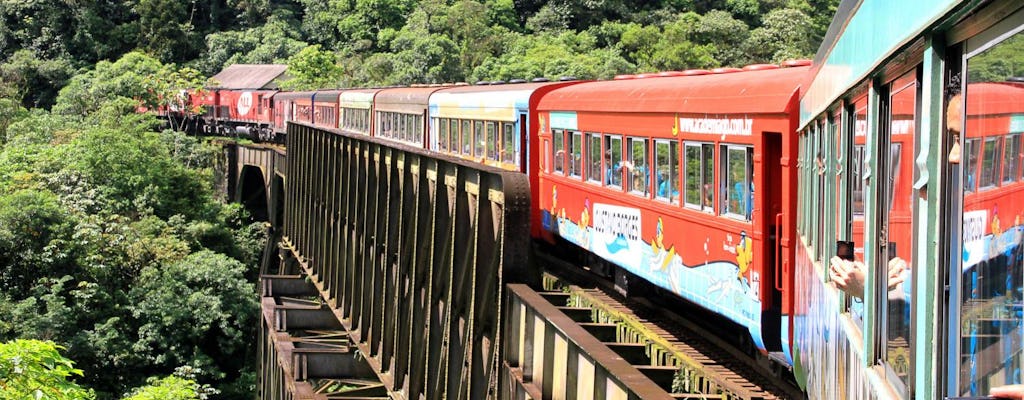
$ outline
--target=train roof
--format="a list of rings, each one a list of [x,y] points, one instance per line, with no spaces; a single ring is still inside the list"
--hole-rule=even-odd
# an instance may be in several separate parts
[[[443,89],[433,93],[429,100],[430,116],[435,117],[467,118],[474,119],[491,119],[507,121],[515,120],[515,110],[528,108],[533,95],[544,93],[560,87],[577,84],[582,81],[564,81],[562,82],[549,82],[487,85],[459,86]]]
[[[217,89],[278,89],[277,79],[284,76],[287,69],[287,65],[279,64],[234,64],[227,67],[212,77],[211,78],[216,84],[210,87]]]
[[[1024,84],[1010,82],[982,82],[967,84],[967,91],[969,99],[966,111],[968,116],[996,115],[1001,114],[1020,114],[1024,119],[1024,107],[1021,107],[1021,100],[1024,96]]]
[[[684,76],[675,76],[591,82],[557,89],[542,98],[538,106],[539,110],[551,110],[609,112],[722,114],[743,113],[783,113],[790,107],[790,101],[798,90],[800,82],[807,75],[808,67],[788,68],[744,71],[731,73]]]
[[[838,7],[837,12],[815,57],[811,74],[801,96],[800,127],[804,126],[866,77],[887,59],[920,35],[925,30],[950,13],[950,11],[964,0],[917,0],[883,1],[843,0]]]
[[[311,99],[315,92],[313,91],[301,91],[297,92],[279,92],[275,95],[275,99],[282,100],[288,99],[307,98]]]
[[[427,109],[430,97],[433,93],[447,87],[441,86],[434,87],[406,87],[382,89],[376,95],[374,99],[374,103],[378,111],[389,111],[413,113],[421,113]]]
[[[371,89],[353,89],[342,91],[339,96],[340,107],[345,108],[349,108],[370,109],[373,105],[374,96],[382,89],[376,88]]]
[[[332,89],[330,90],[318,90],[313,93],[313,101],[338,101],[338,95],[340,95],[342,91],[341,89]]]

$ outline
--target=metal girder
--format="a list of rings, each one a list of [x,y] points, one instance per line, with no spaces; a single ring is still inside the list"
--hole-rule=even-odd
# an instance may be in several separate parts
[[[615,324],[579,323],[563,311],[575,309],[570,307],[558,307],[551,303],[551,297],[563,297],[559,294],[540,294],[524,284],[509,284],[508,289],[506,336],[504,362],[508,372],[502,383],[502,398],[511,399],[673,399],[662,387],[671,385],[674,374],[679,370],[675,367],[636,366],[629,364],[629,360],[647,361],[642,346],[620,343],[608,346],[594,335],[612,335],[607,341],[614,341],[617,329]]]
[[[510,281],[539,285],[540,274],[529,262],[529,184],[526,176],[366,137],[290,124],[287,137],[287,181],[283,247],[285,263],[295,262],[323,296],[325,302],[393,397],[412,399],[472,399],[499,398],[498,385],[501,374],[503,286]]]

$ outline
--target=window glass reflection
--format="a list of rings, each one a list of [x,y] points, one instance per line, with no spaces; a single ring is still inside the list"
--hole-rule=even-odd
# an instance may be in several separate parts
[[[951,107],[965,111],[962,129],[964,142],[963,185],[963,216],[959,320],[960,341],[959,394],[973,396],[987,394],[991,387],[1021,383],[1024,335],[1022,320],[1022,244],[1022,220],[1024,216],[1024,186],[1017,178],[1020,160],[1020,133],[1024,131],[1024,86],[1021,82],[1024,66],[1024,34],[1019,33],[967,60],[967,82],[963,96],[955,95],[950,99]],[[961,109],[953,102],[964,102]]]

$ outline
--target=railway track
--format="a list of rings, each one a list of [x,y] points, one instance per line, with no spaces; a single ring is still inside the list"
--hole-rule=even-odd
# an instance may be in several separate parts
[[[693,320],[668,310],[643,297],[623,297],[610,282],[558,258],[540,253],[541,262],[545,267],[544,296],[611,349],[676,398],[689,399],[797,399],[806,397],[796,386],[773,375],[773,371],[761,361],[743,351],[732,341],[718,337],[719,333],[705,328],[714,322]]]

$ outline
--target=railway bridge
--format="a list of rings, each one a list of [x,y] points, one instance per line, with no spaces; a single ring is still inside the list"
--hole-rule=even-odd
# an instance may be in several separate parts
[[[259,395],[261,399],[600,399],[759,398],[752,395],[669,395],[670,388],[682,384],[707,392],[723,393],[715,383],[697,374],[680,375],[678,366],[652,366],[651,359],[669,359],[671,354],[653,354],[649,343],[621,343],[629,328],[612,321],[584,322],[593,312],[567,303],[568,293],[543,291],[541,270],[531,258],[528,222],[531,201],[526,176],[444,156],[374,138],[290,123],[285,147],[224,143],[225,190],[230,200],[242,202],[255,217],[268,222],[271,239],[264,252],[259,289],[262,307],[259,335],[260,378]]]

